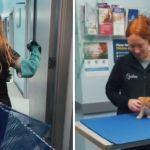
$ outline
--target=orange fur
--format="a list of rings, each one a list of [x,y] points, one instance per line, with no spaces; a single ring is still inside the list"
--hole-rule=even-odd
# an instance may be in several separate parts
[[[6,37],[4,33],[3,26],[3,21],[0,15],[0,74],[2,71],[2,63],[5,63],[9,66],[15,63],[15,61],[17,58],[17,57],[13,55],[13,52],[11,47],[9,43],[7,38]]]
[[[141,109],[137,117],[138,118],[140,118],[138,119],[145,117],[143,116],[147,116],[147,118],[150,118],[150,97],[140,97],[138,99],[141,101],[141,105],[142,103]]]

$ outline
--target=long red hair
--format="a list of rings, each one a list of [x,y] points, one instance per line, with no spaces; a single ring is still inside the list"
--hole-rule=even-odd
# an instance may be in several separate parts
[[[3,28],[3,22],[1,16],[0,19],[0,73],[2,70],[2,63],[7,63],[9,67],[10,65],[15,63],[15,58],[14,58],[12,49],[4,33]]]

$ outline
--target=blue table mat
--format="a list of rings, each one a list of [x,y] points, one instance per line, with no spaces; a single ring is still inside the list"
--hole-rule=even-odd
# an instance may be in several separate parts
[[[94,118],[88,119],[84,119],[80,120],[80,122],[97,134],[114,144],[124,144],[132,142],[136,142],[140,141],[149,140],[150,138],[150,120],[149,118],[145,118],[139,119],[136,118],[137,114],[123,114],[123,115],[104,117]]]

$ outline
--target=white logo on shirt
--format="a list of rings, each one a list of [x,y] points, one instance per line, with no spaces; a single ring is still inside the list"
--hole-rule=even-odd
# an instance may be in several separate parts
[[[126,79],[130,80],[131,79],[137,79],[138,77],[138,76],[133,74],[127,73],[126,75]]]

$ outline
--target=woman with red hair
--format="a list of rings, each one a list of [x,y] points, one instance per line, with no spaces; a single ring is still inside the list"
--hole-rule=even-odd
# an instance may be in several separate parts
[[[117,110],[117,114],[123,114],[132,112],[139,113],[141,108],[141,103],[139,99],[138,101],[138,97],[145,96],[150,96],[150,18],[140,15],[135,19],[131,22],[129,24],[126,31],[126,35],[130,52],[130,53],[120,58],[116,63],[113,68],[107,83],[106,86],[106,94],[112,103],[118,108]],[[144,145],[146,146],[141,146],[133,148],[128,148],[128,150],[150,150],[150,145]]]
[[[14,67],[12,68],[16,69],[18,76],[21,77],[27,78],[32,77],[35,73],[39,65],[41,52],[41,48],[39,44],[35,41],[30,42],[27,46],[28,50],[32,53],[31,54],[29,59],[25,59],[21,58],[19,54],[12,49],[4,33],[3,28],[3,22],[1,16],[0,19],[0,103],[2,103],[6,105],[11,107],[11,103],[8,95],[7,86],[6,82],[10,79],[9,67]]]

